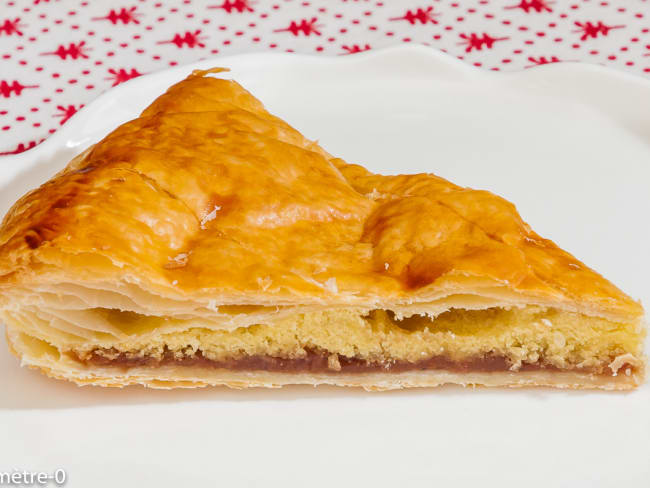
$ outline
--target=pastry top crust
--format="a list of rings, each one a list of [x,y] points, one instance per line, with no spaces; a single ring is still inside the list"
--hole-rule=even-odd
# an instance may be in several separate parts
[[[460,187],[432,174],[382,176],[335,158],[283,121],[268,113],[260,102],[236,82],[207,76],[216,69],[195,72],[159,97],[136,119],[124,124],[72,162],[50,181],[21,198],[7,214],[0,230],[0,295],[15,285],[27,287],[42,283],[129,282],[163,297],[208,297],[222,304],[357,304],[367,306],[422,303],[450,295],[472,295],[548,304],[592,314],[637,319],[644,313],[640,305],[591,269],[531,230],[511,203],[489,192]]]

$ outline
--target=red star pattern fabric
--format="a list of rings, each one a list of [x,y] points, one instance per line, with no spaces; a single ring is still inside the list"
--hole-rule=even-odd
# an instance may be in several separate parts
[[[467,0],[463,1],[431,0],[118,0],[109,2],[73,0],[0,0],[0,154],[16,154],[34,147],[62,125],[78,110],[107,89],[143,74],[215,56],[264,51],[294,52],[335,56],[348,55],[401,43],[420,43],[439,49],[482,69],[511,71],[564,61],[579,61],[600,64],[644,76],[650,76],[650,0]]]

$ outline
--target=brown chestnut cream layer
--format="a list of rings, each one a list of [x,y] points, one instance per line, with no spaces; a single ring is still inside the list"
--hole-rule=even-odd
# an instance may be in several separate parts
[[[156,367],[169,364],[253,371],[354,373],[383,371],[440,370],[464,371],[573,370],[593,374],[612,375],[620,370],[628,374],[642,370],[643,364],[635,359],[642,357],[643,330],[640,324],[621,323],[560,310],[529,306],[524,308],[447,311],[434,318],[418,315],[399,320],[391,311],[377,310],[362,314],[358,311],[346,309],[296,314],[270,324],[258,324],[231,330],[216,330],[193,325],[183,329],[182,321],[96,308],[95,314],[133,333],[128,341],[80,344],[63,351],[78,361],[92,366],[141,367]],[[152,331],[172,326],[176,331],[152,335]]]
[[[322,352],[309,351],[302,358],[290,359],[267,356],[248,356],[243,358],[217,361],[206,358],[201,351],[180,356],[166,349],[161,357],[141,356],[97,349],[84,359],[78,357],[74,358],[90,366],[105,366],[121,368],[175,366],[213,368],[234,371],[261,371],[287,373],[334,373],[349,374],[382,372],[397,373],[412,371],[429,371],[440,370],[464,373],[471,372],[498,372],[511,370],[512,366],[506,358],[490,355],[470,359],[454,361],[447,356],[436,356],[416,362],[400,361],[371,362]],[[609,376],[620,369],[628,376],[639,372],[636,365],[623,361],[618,364],[614,363],[615,357],[598,367],[580,367],[570,368],[582,373]],[[559,371],[563,369],[547,364],[542,357],[536,364],[523,363],[517,370],[521,371],[533,371],[542,370]]]

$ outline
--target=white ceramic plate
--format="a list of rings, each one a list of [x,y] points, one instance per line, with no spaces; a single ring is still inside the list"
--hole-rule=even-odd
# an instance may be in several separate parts
[[[149,391],[137,387],[120,390],[76,387],[21,368],[0,342],[0,469],[67,470],[69,486],[197,486],[340,486],[495,486],[558,487],[650,486],[650,386],[628,394],[539,390],[476,390],[453,387],[429,390],[374,393],[325,387],[238,391],[217,388],[191,391]],[[642,79],[588,65],[562,63],[508,75],[479,71],[426,47],[405,47],[340,58],[261,54],[214,59],[138,78],[111,90],[86,107],[45,143],[21,155],[0,158],[0,213],[4,213],[17,197],[63,168],[69,159],[120,123],[136,116],[154,97],[195,68],[224,66],[271,109],[336,155],[379,172],[434,172],[459,184],[492,190],[515,202],[524,218],[542,235],[552,239],[645,303],[650,305],[650,122],[650,84]]]

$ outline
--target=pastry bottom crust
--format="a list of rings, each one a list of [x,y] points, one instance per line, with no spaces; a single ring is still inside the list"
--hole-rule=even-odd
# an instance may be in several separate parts
[[[81,386],[90,384],[107,387],[122,387],[130,385],[141,385],[156,389],[189,388],[212,386],[225,386],[237,389],[256,387],[276,388],[288,385],[326,385],[360,387],[368,391],[382,391],[416,387],[436,387],[449,384],[464,386],[505,387],[538,387],[543,386],[556,388],[579,389],[629,390],[638,386],[642,382],[633,375],[606,376],[574,372],[525,371],[521,372],[478,372],[462,373],[444,370],[403,372],[399,373],[326,374],[229,371],[203,368],[138,368],[123,374],[112,374],[94,370],[92,374],[75,373],[70,371],[62,371],[42,366],[31,365],[52,378],[71,380]]]

